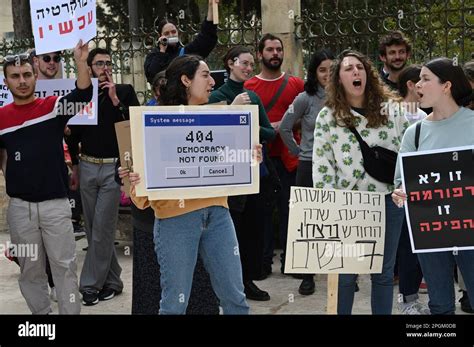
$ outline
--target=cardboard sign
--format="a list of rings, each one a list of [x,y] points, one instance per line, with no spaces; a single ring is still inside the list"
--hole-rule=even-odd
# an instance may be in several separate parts
[[[122,121],[115,124],[116,135],[118,143],[120,159],[120,163],[121,167],[130,169],[132,172],[133,164],[132,153],[131,136],[130,121]],[[128,198],[130,195],[130,183],[128,179],[123,179],[123,191]]]
[[[338,273],[359,274],[378,273],[382,272],[385,237],[385,196],[381,193],[354,191],[317,189],[291,186],[290,209],[286,252],[285,273],[306,273],[310,274],[321,273],[334,274]]]
[[[59,51],[75,47],[80,39],[86,43],[97,35],[96,20],[96,0],[30,0],[32,26],[35,44],[36,54],[40,54]]]
[[[134,171],[140,174],[142,181],[136,188],[137,196],[148,196],[150,200],[202,198],[234,195],[253,194],[259,192],[259,165],[253,157],[255,146],[259,143],[258,124],[258,109],[256,105],[234,106],[205,106],[131,107],[132,148],[134,163]]]
[[[412,248],[415,253],[450,251],[474,249],[474,146],[427,151],[421,151],[401,154],[401,169],[403,185],[407,194],[406,212]]]

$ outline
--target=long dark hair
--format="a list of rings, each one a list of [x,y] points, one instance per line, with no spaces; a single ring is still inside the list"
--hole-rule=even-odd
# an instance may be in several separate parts
[[[461,66],[457,66],[452,59],[442,57],[440,58],[436,58],[423,65],[439,78],[440,83],[451,82],[451,95],[458,106],[468,106],[472,98],[472,88]]]
[[[421,65],[417,64],[413,64],[406,67],[400,72],[398,82],[398,88],[400,96],[404,98],[407,96],[408,92],[407,82],[410,81],[414,83],[417,83],[420,79],[420,77]]]
[[[157,30],[160,36],[162,35],[162,31],[163,27],[167,24],[173,24],[178,30],[178,27],[176,23],[172,20],[167,18],[164,18],[159,22],[157,26]]]
[[[317,78],[317,70],[319,66],[323,61],[328,59],[332,60],[336,59],[334,55],[330,50],[326,49],[321,49],[314,53],[311,59],[310,63],[308,67],[307,79],[304,86],[304,90],[310,95],[312,96],[316,94],[318,90],[321,86]]]
[[[193,80],[203,58],[195,55],[184,55],[174,59],[166,70],[166,74],[165,75],[166,81],[160,85],[160,90],[159,105],[188,105],[188,96],[186,86],[182,83],[181,76],[186,75],[191,80]]]

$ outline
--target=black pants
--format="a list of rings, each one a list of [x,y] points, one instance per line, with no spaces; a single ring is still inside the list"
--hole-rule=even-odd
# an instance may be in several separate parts
[[[154,248],[153,235],[154,216],[151,208],[143,211],[138,209],[132,205],[132,217],[139,218],[139,222],[134,221],[133,236],[133,278],[132,301],[132,314],[147,314],[154,315],[159,313],[161,295],[160,274],[160,269]],[[200,258],[198,257],[193,279],[193,283],[187,310],[187,314],[203,315],[219,314],[219,307],[217,298],[212,288],[209,276]]]
[[[280,157],[271,157],[281,182],[281,190],[279,194],[276,198],[275,204],[278,211],[278,230],[280,245],[284,252],[281,254],[282,262],[282,270],[283,272],[284,260],[284,254],[286,250],[289,210],[289,202],[291,186],[295,185],[296,170],[289,172],[284,165]],[[263,263],[265,267],[271,267],[275,245],[274,240],[274,213],[275,207],[266,203],[264,211],[264,258]]]
[[[420,265],[419,264],[417,255],[412,252],[409,236],[409,233],[406,218],[404,218],[400,238],[398,249],[398,258],[399,290],[402,295],[403,295],[405,300],[411,301],[417,298],[420,284],[423,276]]]
[[[264,208],[263,195],[260,193],[247,196],[243,210],[230,209],[231,216],[234,224],[239,245],[239,250],[242,266],[243,280],[254,280],[260,278],[262,272],[263,252],[264,228],[263,214]],[[231,200],[233,197],[229,197]]]

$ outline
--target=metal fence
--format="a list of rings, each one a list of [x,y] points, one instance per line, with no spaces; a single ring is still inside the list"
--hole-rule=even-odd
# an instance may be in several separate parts
[[[347,48],[357,49],[370,57],[374,62],[378,62],[378,43],[380,38],[390,30],[400,30],[412,41],[413,49],[412,61],[422,63],[433,57],[444,56],[457,59],[460,63],[473,59],[474,47],[474,0],[358,0],[314,0],[312,6],[312,10],[305,9],[301,16],[297,18],[295,22],[297,38],[303,41],[305,64],[312,52],[322,47],[331,48],[336,54]]]
[[[434,56],[446,56],[458,59],[459,63],[470,60],[474,51],[474,0],[412,0],[406,1],[390,0],[313,0],[310,8],[304,9],[301,16],[295,18],[296,39],[301,40],[306,67],[312,53],[319,48],[324,47],[330,48],[336,53],[348,48],[358,49],[378,62],[378,40],[389,30],[400,30],[410,38],[413,44],[413,62],[423,62]],[[90,48],[97,46],[111,50],[114,64],[113,74],[117,83],[129,83],[134,86],[141,104],[150,98],[151,94],[144,75],[143,64],[146,56],[152,48],[156,47],[159,35],[154,29],[140,28],[131,32],[102,30],[91,43]],[[223,69],[222,57],[229,47],[239,44],[250,46],[255,51],[262,29],[261,20],[252,16],[256,19],[243,21],[239,17],[225,18],[222,25],[218,25],[218,45],[207,59],[210,69]],[[25,51],[33,46],[32,40],[7,41],[0,41],[0,62],[5,55]],[[199,32],[200,24],[178,22],[182,42],[187,43]],[[65,74],[73,78],[75,69],[71,53],[65,53]]]

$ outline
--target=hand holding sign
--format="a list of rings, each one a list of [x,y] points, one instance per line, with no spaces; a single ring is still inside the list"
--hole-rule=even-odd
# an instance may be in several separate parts
[[[74,58],[76,63],[86,63],[87,65],[87,59],[89,54],[88,43],[83,43],[82,39],[80,39],[74,49]]]

